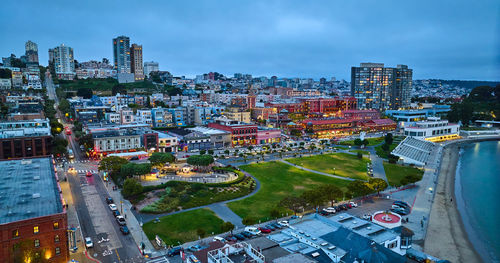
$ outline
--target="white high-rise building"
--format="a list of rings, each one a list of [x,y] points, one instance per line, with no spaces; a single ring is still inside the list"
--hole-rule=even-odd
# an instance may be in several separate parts
[[[64,79],[73,79],[76,73],[75,72],[74,56],[72,48],[61,44],[61,45],[53,49],[54,63],[55,71],[59,78]]]
[[[146,77],[149,77],[150,72],[159,71],[159,63],[157,62],[152,61],[150,62],[145,62],[144,65],[144,73]]]

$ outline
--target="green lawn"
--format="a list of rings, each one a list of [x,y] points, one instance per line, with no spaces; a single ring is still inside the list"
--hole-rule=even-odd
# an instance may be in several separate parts
[[[349,152],[358,153],[359,152],[364,155],[368,155],[371,154],[367,151],[363,150],[352,150]]]
[[[417,175],[421,178],[423,175],[424,171],[420,169],[412,167],[397,165],[399,164],[393,164],[386,162],[383,163],[384,169],[390,186],[401,186],[401,182],[400,184],[401,179],[408,175],[413,175],[411,174]]]
[[[375,138],[366,138],[367,141],[368,139],[369,144],[366,146],[372,146],[380,143],[384,141],[384,137],[379,137]],[[354,146],[354,140],[349,140],[347,141],[340,141],[339,144],[344,145],[349,145]]]
[[[242,218],[251,217],[256,219],[269,220],[270,212],[277,207],[277,205],[282,199],[288,195],[299,195],[306,190],[322,184],[335,184],[346,192],[348,181],[334,178],[313,173],[301,170],[286,164],[278,162],[267,162],[263,163],[253,164],[241,166],[239,167],[254,176],[261,182],[261,189],[254,195],[245,199],[228,203],[228,207]],[[286,209],[280,209],[281,212],[286,213]]]
[[[371,161],[367,158],[358,159],[356,155],[349,154],[345,153],[335,153],[331,154],[316,155],[308,157],[297,158],[287,159],[288,162],[310,169],[326,173],[333,174],[340,176],[352,178],[357,179],[368,180],[369,178],[366,173],[367,169],[366,164]]]
[[[149,222],[143,225],[143,229],[149,239],[151,240],[155,239],[155,235],[159,235],[167,245],[178,245],[178,241],[182,244],[189,241],[197,240],[198,238],[197,229],[203,229],[209,235],[221,233],[221,227],[224,221],[215,215],[215,213],[208,209],[204,208],[161,217],[159,223]]]

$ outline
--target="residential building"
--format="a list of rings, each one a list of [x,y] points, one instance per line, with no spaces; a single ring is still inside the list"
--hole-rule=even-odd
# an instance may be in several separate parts
[[[151,128],[153,125],[151,109],[138,109],[136,115],[135,121],[138,123],[148,124]]]
[[[178,138],[175,136],[173,136],[163,132],[156,131],[154,132],[158,134],[158,141],[159,139],[158,147],[158,151],[161,152],[176,152],[179,144],[178,143]]]
[[[15,88],[21,88],[23,85],[23,76],[21,71],[19,70],[15,71],[14,69],[11,74],[12,76],[12,87]]]
[[[8,121],[0,122],[0,159],[18,158],[38,156],[46,156],[52,154],[52,143],[51,128],[48,119],[36,119],[34,120]]]
[[[121,129],[112,129],[96,130],[91,133],[94,143],[94,151],[100,154],[118,153],[130,151],[134,151],[141,148],[148,150],[158,147],[158,134],[152,131],[145,129],[129,129],[123,128]]]
[[[187,129],[196,132],[198,132],[210,137],[211,148],[215,148],[219,149],[221,148],[230,147],[231,145],[231,133],[229,132],[217,129],[210,128],[199,126],[193,128],[189,128]]]
[[[229,107],[225,110],[224,115],[229,119],[231,119],[240,122],[246,123],[250,123],[251,121],[251,112],[245,108],[233,107]]]
[[[122,109],[121,108],[120,113],[121,124],[130,124],[135,122],[135,117],[134,113],[132,109]]]
[[[193,131],[188,129],[182,128],[176,128],[174,129],[170,129],[167,133],[172,136],[174,136],[178,139],[179,150],[187,152],[187,151],[200,150],[207,150],[212,148],[212,145],[210,141],[210,135],[197,131]]]
[[[151,115],[152,119],[153,127],[157,128],[166,127],[170,127],[174,126],[172,114],[168,109],[159,107],[160,108],[153,108],[151,111]]]
[[[134,44],[130,47],[130,68],[131,72],[129,73],[133,73],[135,78],[135,81],[139,81],[144,80],[143,58],[142,51],[142,45]]]
[[[36,65],[37,66],[39,62],[38,53],[38,48],[37,44],[29,40],[25,43],[25,55],[27,58],[27,64],[34,65]]]
[[[186,109],[181,107],[176,107],[178,108],[168,108],[168,110],[172,115],[172,120],[175,126],[181,127],[186,125],[185,115],[186,117]]]
[[[73,49],[63,44],[53,49],[54,59],[54,64],[55,72],[58,78],[63,79],[73,79],[76,74],[75,69]]]
[[[217,118],[214,123],[209,123],[207,126],[211,128],[227,131],[231,133],[232,146],[254,145],[257,144],[257,130],[258,126],[253,124],[244,123],[226,118]]]
[[[399,65],[395,68],[384,67],[384,63],[361,63],[359,67],[352,67],[351,72],[351,95],[357,99],[357,103],[358,109],[374,109],[383,110],[405,108],[410,107],[410,102],[412,83],[412,69],[408,69],[407,65]]]
[[[0,257],[3,262],[17,262],[15,255],[25,255],[23,249],[28,249],[34,254],[39,252],[41,257],[51,262],[64,263],[69,261],[69,244],[76,244],[75,231],[68,230],[67,216],[60,191],[59,180],[56,175],[52,158],[48,157],[19,159],[0,161],[0,169],[2,173],[2,208],[0,215]],[[22,261],[30,261],[24,257]]]
[[[121,122],[121,117],[120,113],[112,112],[108,112],[106,113],[105,114],[105,120],[111,123],[120,124]]]
[[[0,89],[5,90],[10,90],[12,87],[12,82],[10,78],[6,79],[0,79]]]
[[[129,37],[123,36],[117,36],[119,37],[113,39],[113,45],[114,63],[114,67],[117,71],[118,75],[120,73],[131,73],[131,66],[130,45],[130,41]]]
[[[404,135],[433,142],[438,142],[460,138],[459,134],[460,130],[460,124],[449,123],[448,120],[442,120],[438,117],[430,117],[423,121],[419,121],[412,125],[406,126],[404,128]]]
[[[144,65],[144,75],[149,78],[150,77],[150,73],[153,72],[159,71],[159,63],[157,62],[152,61],[150,62],[145,62]]]

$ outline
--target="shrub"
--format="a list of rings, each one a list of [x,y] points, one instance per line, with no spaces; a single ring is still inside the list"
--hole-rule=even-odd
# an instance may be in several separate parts
[[[251,225],[255,224],[257,220],[255,218],[251,217],[245,217],[242,221],[243,224],[246,225]]]

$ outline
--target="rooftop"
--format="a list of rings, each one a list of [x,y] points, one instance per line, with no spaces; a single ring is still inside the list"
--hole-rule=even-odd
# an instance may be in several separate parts
[[[229,132],[212,128],[203,127],[201,126],[196,126],[198,127],[188,128],[187,128],[188,130],[201,132],[202,133],[206,135],[212,135],[225,134],[229,134]]]
[[[0,168],[3,172],[0,178],[0,224],[2,224],[55,214],[63,212],[62,201],[59,191],[59,186],[56,180],[52,159],[47,156],[42,158],[36,158],[20,160],[14,160],[0,161]]]

